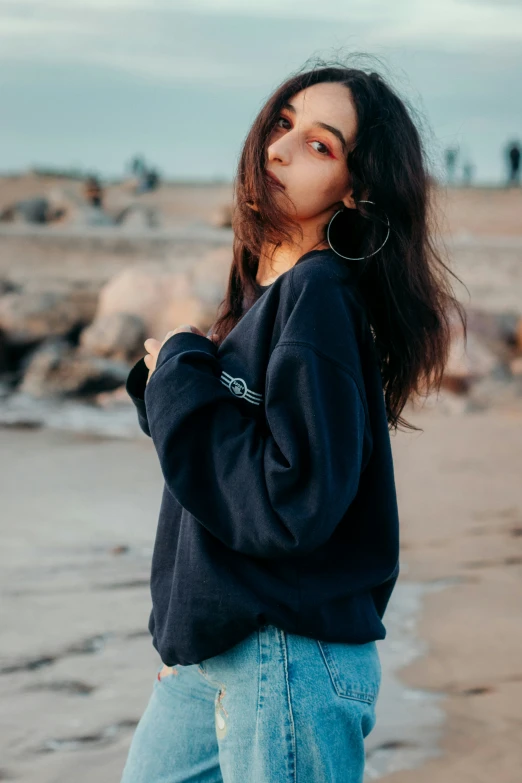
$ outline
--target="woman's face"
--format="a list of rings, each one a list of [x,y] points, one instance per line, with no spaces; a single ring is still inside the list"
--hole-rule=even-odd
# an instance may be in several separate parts
[[[357,117],[350,90],[343,85],[336,83],[321,83],[306,88],[295,94],[281,111],[268,139],[266,169],[274,174],[284,186],[284,192],[274,186],[274,195],[280,207],[300,222],[328,219],[340,205],[341,200],[349,208],[356,207],[351,198],[350,177],[346,162],[348,152],[354,142],[357,128]],[[293,203],[288,205],[287,198]]]

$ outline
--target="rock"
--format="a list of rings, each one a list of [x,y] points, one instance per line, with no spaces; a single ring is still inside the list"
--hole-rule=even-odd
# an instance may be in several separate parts
[[[450,316],[452,341],[448,360],[443,379],[442,386],[453,393],[460,394],[468,392],[472,384],[496,372],[500,384],[504,375],[510,375],[509,364],[512,358],[512,347],[515,341],[516,326],[518,315],[513,312],[492,313],[470,307],[466,312],[467,337],[465,341],[463,327],[455,311]]]
[[[443,377],[441,387],[454,395],[462,395],[467,393],[471,385],[471,379],[463,375],[457,376],[453,376],[446,372]]]
[[[522,376],[522,356],[517,356],[511,360],[510,365],[510,369],[513,376]]]
[[[427,395],[420,399],[408,401],[409,409],[413,411],[420,410],[436,410],[447,415],[461,415],[467,412],[469,405],[469,401],[467,396],[463,395],[460,390],[456,394],[451,388],[443,388],[438,391],[432,389]]]
[[[472,386],[468,396],[470,405],[469,411],[480,411],[492,408],[522,412],[522,376],[510,376],[508,372],[503,373],[499,372],[487,377],[483,378]]]
[[[117,545],[109,549],[109,553],[115,555],[119,555],[128,553],[130,551],[130,547],[127,545]]]
[[[519,351],[522,351],[522,317],[520,317],[517,322],[516,330],[515,335],[515,342],[516,346]]]
[[[133,406],[133,403],[126,390],[126,386],[122,385],[111,391],[101,392],[95,395],[93,399],[93,402],[103,408],[108,409],[118,406],[124,405],[127,406]]]
[[[88,205],[77,207],[75,211],[71,211],[70,220],[71,224],[85,226],[99,227],[106,226],[113,226],[115,222],[113,217],[105,212],[102,207]]]
[[[125,383],[129,370],[127,363],[110,360],[105,358],[83,355],[64,340],[55,339],[45,343],[35,350],[28,363],[19,391],[37,398],[57,396],[89,395],[116,388]]]
[[[146,338],[145,325],[140,317],[131,313],[121,312],[112,312],[95,318],[94,322],[82,331],[80,337],[80,348],[82,353],[132,362],[145,353],[143,344]]]
[[[0,400],[3,400],[9,397],[11,390],[11,389],[8,383],[4,380],[0,380]]]
[[[222,205],[215,210],[210,217],[210,224],[219,228],[230,228],[232,225],[233,205],[228,203]]]
[[[0,297],[7,293],[21,291],[21,287],[8,280],[4,279],[0,279]]]
[[[215,307],[204,298],[195,294],[190,273],[173,273],[159,266],[151,264],[146,266],[125,270],[109,281],[100,293],[96,320],[114,313],[131,313],[140,318],[144,324],[146,336],[162,340],[167,332],[184,323],[189,323],[204,331],[209,328],[215,314]]]
[[[16,344],[33,343],[47,338],[64,336],[80,325],[87,324],[92,320],[96,306],[96,296],[94,292],[78,287],[67,287],[63,286],[53,289],[43,290],[36,288],[9,292],[0,297],[0,328],[4,333],[8,342]]]
[[[463,393],[469,390],[471,383],[488,375],[501,366],[502,362],[496,354],[491,350],[472,332],[468,332],[466,345],[462,335],[455,336],[451,345],[449,358],[445,369],[442,386],[455,393]]]
[[[210,251],[204,256],[191,268],[190,273],[194,294],[207,302],[210,307],[217,308],[224,297],[228,281],[232,259],[232,248],[225,247]]]
[[[515,344],[517,335],[517,325],[520,319],[519,313],[513,311],[497,312],[488,312],[474,308],[468,308],[467,315],[468,330],[476,335],[485,343],[494,348],[496,343],[505,346],[512,346]]]
[[[147,229],[159,227],[160,223],[158,212],[153,208],[138,204],[131,204],[123,209],[119,214],[114,217],[115,224],[134,229]]]
[[[23,199],[4,208],[0,214],[0,221],[13,222],[19,224],[43,224],[47,223],[50,209],[50,203],[47,197],[41,196],[36,196]]]
[[[5,334],[0,330],[0,374],[7,372],[8,368],[8,355],[6,339]]]

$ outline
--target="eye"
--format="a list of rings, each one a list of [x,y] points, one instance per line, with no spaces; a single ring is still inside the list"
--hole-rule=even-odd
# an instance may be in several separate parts
[[[330,151],[328,147],[324,144],[323,143],[316,140],[316,141],[311,142],[312,144],[314,143],[318,144],[323,147],[325,151],[317,150],[319,152],[324,155],[330,155]]]
[[[315,144],[319,144],[324,150],[315,149],[318,153],[326,157],[332,157],[330,150],[325,144],[317,140],[314,140],[310,143]],[[290,121],[285,117],[281,115],[277,118],[276,123],[276,127],[288,129],[278,124],[281,120],[291,126]]]
[[[280,120],[284,120],[282,121],[290,123],[289,122],[284,116],[280,116],[276,121],[276,125],[278,124]],[[277,126],[280,127],[282,126]]]

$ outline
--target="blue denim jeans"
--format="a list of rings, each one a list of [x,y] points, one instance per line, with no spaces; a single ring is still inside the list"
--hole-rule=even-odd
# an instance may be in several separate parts
[[[364,739],[375,725],[375,705],[380,686],[381,668],[376,642],[361,645],[322,641],[290,633],[271,625],[266,625],[223,653],[192,665],[176,666],[159,680],[155,678],[149,702],[136,728],[120,783],[316,783],[360,783],[363,779],[365,758]]]

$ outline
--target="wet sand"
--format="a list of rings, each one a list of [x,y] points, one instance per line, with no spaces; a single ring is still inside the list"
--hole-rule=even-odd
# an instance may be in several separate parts
[[[3,776],[36,783],[91,780],[94,772],[100,781],[118,781],[135,725],[145,706],[160,661],[146,628],[150,603],[148,578],[162,482],[152,442],[144,436],[109,438],[52,429],[32,430],[5,429],[2,433],[2,496],[4,500],[1,559],[4,634],[0,657],[1,731],[0,738]],[[378,707],[379,723],[368,743],[368,780],[374,779],[398,764],[398,743],[402,768],[417,763],[435,748],[436,729],[443,717],[430,696],[404,687],[396,677],[396,669],[420,654],[422,647],[415,630],[426,586],[403,582],[393,596],[388,618],[389,637],[379,645],[385,675]],[[84,426],[92,427],[92,420],[84,419]]]
[[[3,502],[1,564],[3,634],[0,659],[1,759],[0,778],[39,783],[70,781],[118,781],[134,726],[143,710],[157,669],[158,657],[146,628],[150,607],[149,581],[152,550],[162,483],[149,440],[127,441],[49,430],[3,430],[1,440],[2,472],[0,480]]]
[[[522,625],[520,621],[522,601],[522,485],[519,474],[522,463],[522,414],[506,410],[454,416],[439,415],[434,411],[414,419],[422,424],[426,433],[398,437],[394,444],[399,496],[402,507],[402,553],[408,568],[402,579],[417,581],[447,580],[452,586],[426,596],[419,631],[427,646],[426,653],[400,672],[401,680],[411,687],[445,695],[440,705],[447,716],[440,744],[440,756],[414,771],[391,775],[389,783],[468,783],[513,783],[520,780],[522,765]]]
[[[2,430],[2,549],[3,637],[0,662],[2,773],[22,781],[44,783],[71,780],[118,781],[135,724],[145,707],[159,660],[146,628],[150,603],[148,578],[162,482],[153,445],[146,436],[108,438],[50,429]],[[522,554],[522,503],[518,468],[522,458],[522,416],[498,412],[450,416],[428,409],[410,416],[425,432],[392,436],[402,523],[402,573],[386,617],[388,638],[378,644],[385,671],[376,727],[367,741],[367,781],[400,769],[389,781],[511,781],[522,760],[519,740],[522,667],[519,651]]]

